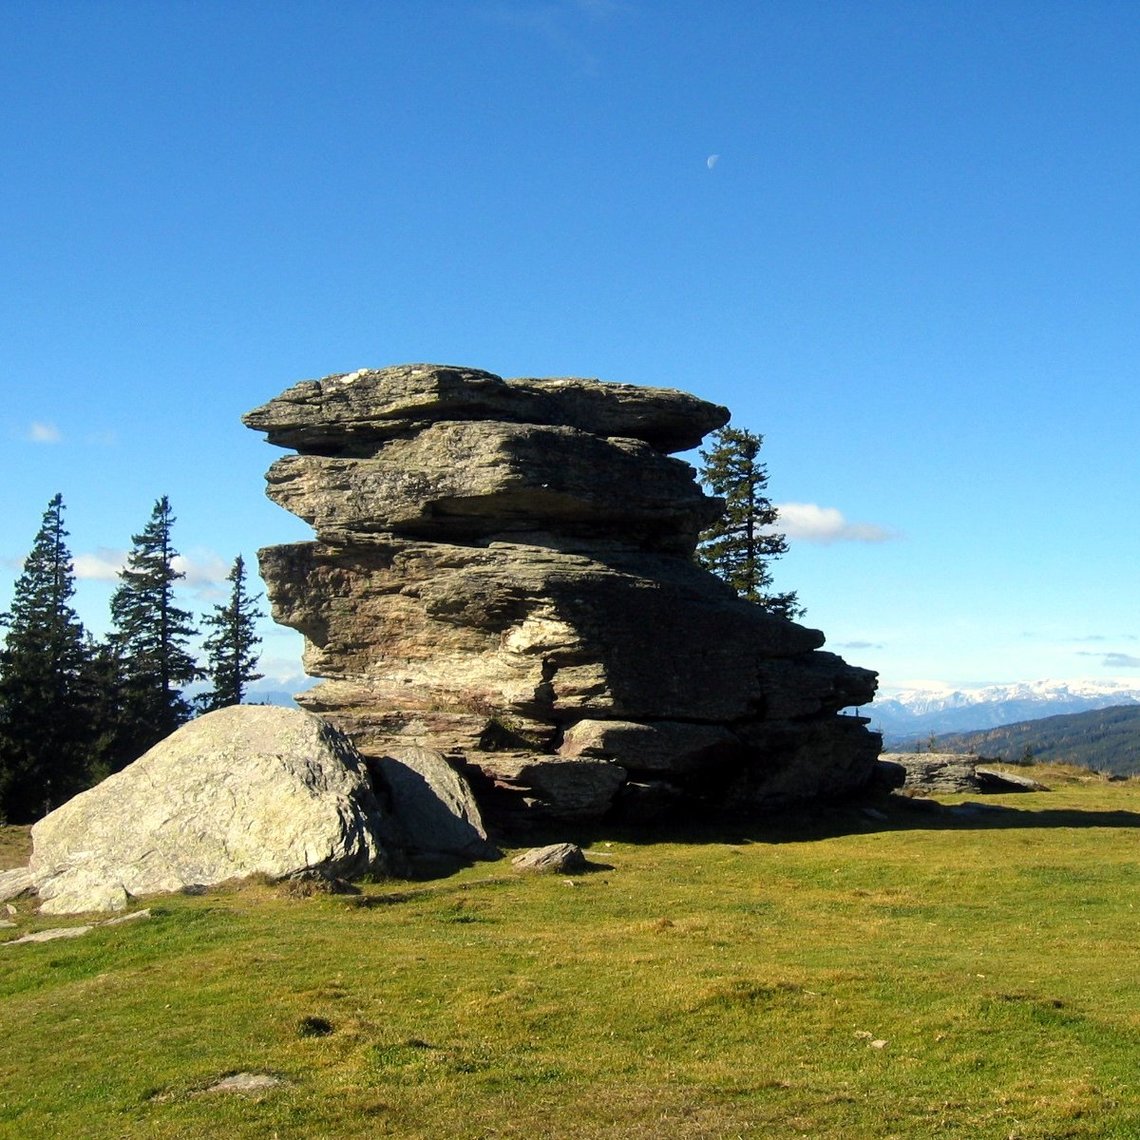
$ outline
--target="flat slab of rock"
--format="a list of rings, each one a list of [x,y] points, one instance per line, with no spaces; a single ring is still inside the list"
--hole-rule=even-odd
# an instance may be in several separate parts
[[[905,781],[901,786],[907,789],[924,791],[933,794],[953,794],[978,791],[994,793],[1047,790],[1044,785],[1026,777],[979,764],[980,758],[976,754],[953,753],[892,753],[881,756],[881,764],[903,769]]]
[[[535,873],[568,874],[585,870],[588,865],[580,846],[570,843],[560,843],[533,849],[514,857],[511,861],[516,870]]]
[[[1031,778],[1002,769],[997,769],[989,767],[977,766],[975,770],[975,775],[982,789],[988,791],[1002,792],[1021,791],[1049,791],[1048,787]]]
[[[81,925],[65,928],[54,928],[26,934],[20,937],[3,943],[4,946],[11,946],[34,943],[40,943],[62,939],[76,938],[86,934],[94,929],[94,925]]]
[[[207,1093],[253,1093],[262,1092],[283,1084],[281,1078],[266,1073],[246,1072],[240,1072],[221,1079],[204,1090]]]
[[[362,760],[347,738],[320,719],[297,710],[257,706],[236,706],[211,713],[185,725],[128,767],[50,813],[33,827],[32,879],[44,913],[58,914],[122,909],[133,896],[176,891],[258,873],[281,877],[312,869],[332,877],[349,878],[387,866],[379,833],[381,813]]]
[[[1,944],[4,945],[15,945],[53,941],[59,939],[67,939],[79,937],[99,927],[116,926],[147,919],[151,916],[150,908],[140,910],[96,923],[62,928],[55,928],[29,933]],[[14,923],[0,923],[0,925],[14,926]]]
[[[482,420],[572,427],[602,436],[643,440],[661,452],[683,451],[697,446],[705,434],[728,423],[729,410],[680,391],[577,378],[505,379],[483,370],[439,364],[411,364],[332,375],[295,384],[277,397],[243,417],[246,426],[266,432],[269,442],[307,454],[371,454],[377,443],[408,432],[424,422]]]
[[[641,441],[600,438],[572,429],[502,423],[448,422],[429,426],[411,438],[391,440],[372,457],[286,456],[273,464],[266,476],[269,498],[311,523],[322,540],[340,544],[379,532],[471,539],[516,530],[557,530],[567,535],[613,537],[689,555],[700,531],[719,515],[720,502],[706,496],[694,481],[690,465],[662,455]]]

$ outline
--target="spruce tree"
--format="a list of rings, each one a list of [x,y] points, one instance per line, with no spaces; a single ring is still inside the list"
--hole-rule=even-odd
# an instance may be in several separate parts
[[[191,708],[180,688],[202,675],[186,643],[197,634],[189,612],[175,605],[174,584],[186,576],[174,565],[177,554],[170,537],[175,520],[167,496],[159,499],[143,532],[132,537],[133,546],[111,601],[111,613],[115,628],[111,642],[120,659],[123,677],[123,725],[113,766],[120,767],[136,758],[191,717]]]
[[[74,591],[73,565],[65,540],[63,496],[56,494],[51,500],[16,585],[11,609],[0,618],[7,631],[0,654],[0,815],[9,822],[25,823],[35,820],[86,786],[90,759],[91,647],[80,621],[69,603]]]
[[[778,520],[778,511],[766,496],[767,468],[757,460],[764,437],[743,429],[727,427],[715,432],[711,448],[701,451],[701,480],[715,494],[725,499],[725,510],[721,517],[701,534],[696,554],[698,562],[730,584],[741,596],[782,617],[793,619],[803,614],[795,592],[771,593],[772,578],[768,563],[788,551],[786,536],[770,529]]]
[[[258,661],[257,647],[262,640],[255,632],[257,620],[262,616],[256,604],[261,595],[250,596],[245,585],[246,570],[243,558],[239,555],[235,560],[227,579],[232,585],[228,602],[215,606],[213,612],[202,619],[202,624],[214,631],[204,640],[203,647],[207,656],[206,672],[212,683],[210,689],[197,699],[203,712],[242,703],[248,684],[260,679],[262,675],[255,672]]]
[[[84,704],[89,714],[90,784],[98,783],[134,757],[128,754],[135,734],[127,705],[125,675],[123,661],[113,636],[103,641],[96,642],[88,636],[89,663],[85,676]]]

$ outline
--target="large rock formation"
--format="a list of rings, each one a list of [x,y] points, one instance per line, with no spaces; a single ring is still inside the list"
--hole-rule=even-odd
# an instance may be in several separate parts
[[[746,809],[850,791],[869,781],[881,741],[859,719],[837,711],[871,701],[876,677],[821,650],[823,634],[767,614],[692,562],[697,536],[722,506],[702,493],[691,467],[668,453],[691,448],[729,418],[727,410],[680,392],[578,379],[507,379],[465,368],[411,365],[303,381],[245,417],[245,423],[300,454],[279,459],[268,472],[268,496],[312,524],[318,541],[263,549],[259,559],[276,620],[304,633],[306,671],[327,680],[298,697],[303,706],[334,721],[376,761],[408,744],[438,749],[469,778],[483,805],[501,825],[533,818],[593,818],[614,810],[640,815],[676,801]]]

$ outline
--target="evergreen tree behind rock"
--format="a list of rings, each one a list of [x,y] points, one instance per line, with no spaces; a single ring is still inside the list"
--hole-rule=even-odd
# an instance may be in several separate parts
[[[130,762],[190,718],[192,709],[180,689],[202,675],[186,643],[197,634],[190,613],[175,604],[174,585],[186,575],[174,566],[178,553],[172,543],[172,530],[175,519],[166,495],[159,499],[143,532],[132,537],[133,545],[110,604],[113,623],[112,645],[121,663],[122,688],[120,725],[112,767],[117,769]]]
[[[197,699],[204,712],[242,703],[248,685],[262,677],[256,670],[258,661],[257,647],[262,641],[256,633],[256,623],[262,615],[256,604],[261,595],[250,596],[246,586],[246,572],[243,558],[239,555],[235,560],[227,579],[231,584],[230,596],[225,604],[215,606],[212,613],[202,618],[202,624],[214,631],[204,640],[203,647],[207,656],[206,672],[212,686]]]
[[[766,495],[767,469],[758,459],[764,437],[746,430],[725,427],[714,433],[712,445],[701,453],[702,465],[700,474],[702,482],[725,501],[725,509],[721,517],[702,532],[696,554],[699,563],[723,579],[743,597],[762,606],[766,611],[793,620],[804,614],[795,592],[773,593],[769,562],[788,551],[786,536],[771,530],[778,520],[778,512]]]
[[[87,710],[90,753],[89,785],[96,784],[134,758],[130,753],[137,734],[131,724],[127,680],[123,659],[115,638],[111,636],[101,642],[88,638],[89,665],[85,677],[84,706]]]
[[[11,609],[0,617],[7,630],[0,656],[0,816],[12,823],[32,822],[86,786],[93,757],[91,732],[92,712],[96,702],[95,651],[70,603],[74,590],[73,564],[65,540],[63,496],[56,494],[51,500],[15,588]]]

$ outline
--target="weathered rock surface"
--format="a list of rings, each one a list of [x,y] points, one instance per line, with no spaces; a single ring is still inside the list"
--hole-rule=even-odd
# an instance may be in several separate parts
[[[33,883],[31,868],[26,867],[0,871],[0,903],[16,897],[32,889]]]
[[[370,765],[377,785],[387,793],[388,807],[381,831],[387,846],[398,848],[412,856],[453,856],[463,859],[496,859],[502,854],[489,842],[477,803],[468,785],[438,752],[422,748],[395,749],[392,755],[381,757]]]
[[[61,928],[55,928],[34,932],[0,943],[4,947],[58,940],[78,937],[98,928],[110,926],[115,926],[147,920],[151,917],[151,910],[146,908],[95,923]],[[2,925],[14,926],[13,923],[0,923]]]
[[[210,1085],[203,1091],[207,1094],[216,1093],[261,1093],[279,1086],[285,1083],[282,1078],[272,1074],[245,1071],[231,1074]]]
[[[996,793],[1047,790],[1044,785],[1026,777],[982,766],[981,758],[972,753],[898,753],[884,754],[881,759],[882,764],[902,768],[904,779],[895,782],[905,790],[921,791],[933,794],[954,794],[978,791]]]
[[[872,700],[876,676],[823,651],[823,634],[765,613],[695,564],[691,557],[699,531],[721,507],[702,493],[688,464],[667,457],[727,421],[727,411],[684,393],[577,379],[511,380],[454,366],[410,365],[303,382],[248,415],[244,422],[301,453],[275,462],[269,473],[269,496],[316,527],[317,541],[263,549],[259,559],[276,620],[305,634],[305,670],[325,681],[299,698],[306,708],[336,722],[373,762],[410,746],[436,750],[469,779],[482,811],[501,826],[539,818],[585,819],[616,811],[642,817],[674,802],[746,809],[855,790],[869,781],[881,742],[862,719],[837,713]]]
[[[978,790],[978,784],[974,775],[977,758],[962,754],[929,753],[897,753],[885,754],[880,758],[884,764],[897,765],[903,769],[904,779],[901,786],[908,790],[918,790],[939,794],[950,794]]]
[[[6,941],[0,945],[11,946],[60,940],[81,937],[96,928],[92,925],[80,925],[66,928],[53,928],[29,933],[17,938]]]
[[[514,857],[511,861],[517,871],[550,874],[566,874],[580,872],[587,869],[588,864],[584,854],[580,847],[571,843],[558,843],[530,850]]]
[[[975,767],[975,776],[982,790],[997,792],[1038,791],[1049,791],[1048,787],[1036,780],[1007,770],[980,766]]]
[[[658,453],[645,443],[627,439],[603,439],[573,428],[473,422],[431,424],[410,438],[393,438],[374,457],[287,456],[274,463],[267,475],[269,497],[313,525],[320,540],[347,543],[381,531],[455,541],[520,531],[555,530],[566,535],[620,539],[663,549],[691,550],[699,532],[716,517],[719,507],[695,486],[689,465]]]
[[[642,440],[665,454],[697,447],[704,435],[728,422],[728,410],[679,391],[572,378],[521,379],[507,380],[480,370],[445,365],[415,364],[334,375],[297,384],[242,418],[246,426],[266,432],[269,442],[310,455],[371,455],[386,440],[409,433],[428,422],[478,420],[571,427],[598,436]]]
[[[210,713],[184,726],[131,765],[56,809],[33,827],[32,879],[45,914],[121,909],[132,896],[176,891],[258,873],[281,877],[309,869],[344,878],[386,867],[380,835],[381,812],[360,756],[344,736],[319,719],[299,711],[270,707],[239,706]]]

